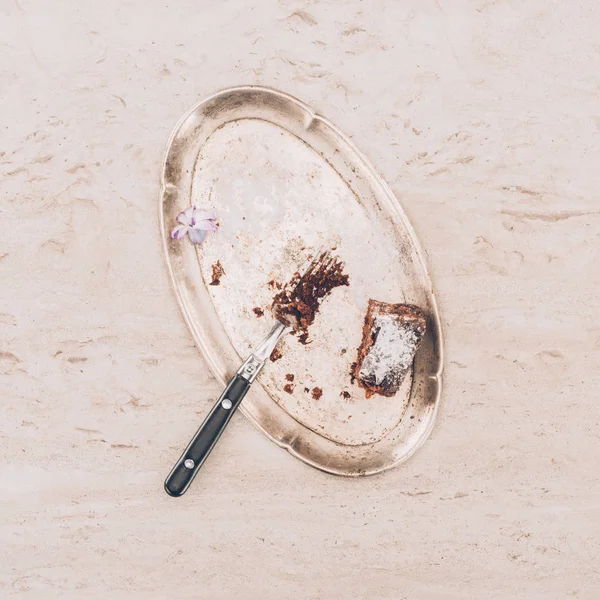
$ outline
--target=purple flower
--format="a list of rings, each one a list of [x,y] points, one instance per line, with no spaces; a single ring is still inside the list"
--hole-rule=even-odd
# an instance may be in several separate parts
[[[208,231],[218,231],[218,226],[216,223],[216,214],[212,211],[199,209],[195,204],[180,213],[177,217],[177,222],[181,224],[174,228],[170,235],[172,239],[181,239],[187,235],[192,243],[199,244],[203,242],[206,237]]]

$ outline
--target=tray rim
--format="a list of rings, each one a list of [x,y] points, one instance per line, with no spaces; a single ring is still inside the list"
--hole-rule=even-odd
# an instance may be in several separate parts
[[[273,434],[242,402],[239,409],[246,418],[269,439],[298,459],[317,469],[331,474],[355,477],[377,474],[393,468],[406,461],[427,441],[436,422],[440,407],[442,390],[442,377],[444,361],[444,341],[440,314],[427,262],[415,231],[401,204],[384,179],[349,137],[327,118],[320,115],[307,104],[290,94],[267,86],[255,85],[239,85],[221,89],[201,99],[188,109],[177,122],[168,139],[161,166],[159,204],[159,222],[164,256],[172,286],[180,311],[196,345],[212,374],[222,386],[226,384],[227,377],[214,360],[211,349],[199,333],[186,307],[179,279],[174,271],[164,207],[166,198],[172,192],[165,178],[169,164],[169,154],[183,127],[200,108],[222,96],[253,91],[275,96],[294,105],[309,117],[305,125],[307,129],[313,121],[318,121],[333,131],[362,164],[362,166],[381,188],[394,211],[395,217],[401,221],[413,247],[423,274],[429,284],[432,322],[435,326],[435,341],[438,360],[437,370],[428,377],[435,382],[436,390],[432,411],[428,419],[427,426],[421,431],[419,439],[402,455],[386,464],[358,470],[339,469],[318,461],[294,447],[295,437],[284,439]],[[301,428],[311,436],[316,436],[330,444],[346,448],[356,448],[357,446],[348,446],[323,437],[298,421],[284,409],[271,399],[282,410]],[[363,448],[376,445],[379,441],[358,446]],[[399,423],[383,439],[398,428]],[[258,385],[268,394],[257,380]]]

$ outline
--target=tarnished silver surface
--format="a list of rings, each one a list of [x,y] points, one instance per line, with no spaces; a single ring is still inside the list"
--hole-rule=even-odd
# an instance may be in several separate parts
[[[303,461],[328,472],[345,475],[365,475],[385,470],[406,460],[428,438],[439,406],[442,362],[441,328],[433,289],[415,234],[395,197],[368,161],[336,127],[299,100],[278,91],[255,86],[245,86],[221,91],[200,102],[183,117],[170,139],[162,177],[161,215],[166,254],[175,290],[185,319],[211,370],[223,384],[238,370],[240,359],[264,332],[264,313],[270,306],[274,293],[269,281],[286,282],[315,247],[334,248],[347,269],[351,285],[335,290],[324,302],[310,332],[310,344],[303,345],[290,335],[280,342],[281,359],[268,364],[240,407],[244,414],[270,438]],[[368,398],[350,381],[349,372],[359,344],[367,302],[370,297],[389,302],[409,302],[422,308],[428,316],[428,328],[411,372],[394,398]],[[178,213],[193,203],[216,211],[222,228],[200,247],[168,238]],[[268,354],[266,350],[249,358],[240,371],[250,382],[256,378]],[[210,285],[211,268],[219,259],[225,271],[219,285]]]

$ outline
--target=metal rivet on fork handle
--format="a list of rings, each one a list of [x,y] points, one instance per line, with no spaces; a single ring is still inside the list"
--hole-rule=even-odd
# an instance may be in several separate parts
[[[188,469],[193,469],[195,465],[194,461],[192,459],[188,459],[184,461],[184,466]]]
[[[232,404],[231,400],[230,400],[226,398],[226,399],[223,400],[221,404],[224,409],[228,410],[232,408]]]

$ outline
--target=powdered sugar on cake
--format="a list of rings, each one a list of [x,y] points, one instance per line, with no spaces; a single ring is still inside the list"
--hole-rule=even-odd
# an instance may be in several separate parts
[[[414,356],[426,330],[426,318],[422,310],[413,305],[403,304],[392,304],[370,299],[364,322],[362,342],[358,349],[357,358],[351,375],[365,391],[367,398],[375,394],[390,397],[396,394],[410,370]]]
[[[421,337],[414,327],[403,327],[396,316],[392,315],[375,316],[373,328],[373,336],[375,340],[364,359],[359,374],[361,380],[371,382],[378,386],[389,384],[402,382],[411,366],[415,351]]]

